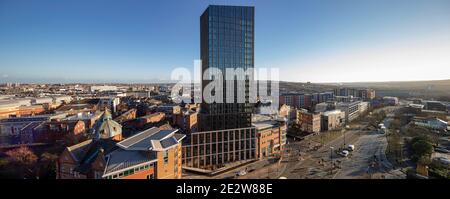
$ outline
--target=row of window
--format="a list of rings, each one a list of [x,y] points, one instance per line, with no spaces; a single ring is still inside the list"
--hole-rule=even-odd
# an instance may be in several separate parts
[[[233,131],[229,132],[211,133],[204,133],[196,135],[192,135],[192,144],[213,143],[220,143],[229,141],[242,140],[252,138],[256,138],[256,133],[253,128],[251,132],[250,133],[250,129],[247,129],[246,132],[235,132]]]
[[[223,68],[239,67],[240,66],[247,65],[247,68],[251,68],[253,65],[253,59],[248,59],[242,60],[230,58],[221,58],[220,61],[215,59],[210,59],[209,65],[212,67]]]
[[[152,164],[147,164],[142,166],[131,169],[129,169],[119,173],[113,175],[107,176],[107,179],[114,179],[121,178],[132,175],[135,173],[145,170],[147,170],[153,168],[154,168],[154,163],[150,163]]]
[[[235,161],[240,161],[245,160],[252,159],[256,157],[256,151],[254,150],[246,150],[244,151],[237,151],[233,153],[228,153],[211,155],[207,156],[189,157],[183,159],[183,164],[192,167],[198,168],[202,168],[203,165],[208,165],[221,164],[230,162]]]
[[[254,11],[254,9],[252,8],[236,7],[228,7],[216,6],[212,6],[214,7],[210,7],[208,11],[209,16],[211,19],[216,17],[219,18],[227,18],[225,17],[234,18],[240,18],[253,19]]]
[[[231,23],[243,25],[248,25],[253,23],[253,21],[248,19],[244,19],[235,17],[220,17],[210,16],[209,19],[209,23],[219,22],[220,23]]]
[[[240,24],[232,23],[224,23],[210,22],[208,25],[209,30],[213,30],[214,29],[218,30],[218,29],[222,30],[239,31],[252,31],[254,26],[253,25],[253,24],[244,25]]]

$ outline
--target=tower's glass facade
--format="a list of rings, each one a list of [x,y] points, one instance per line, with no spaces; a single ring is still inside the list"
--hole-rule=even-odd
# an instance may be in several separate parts
[[[208,7],[202,15],[200,21],[202,73],[208,68],[213,67],[220,69],[225,77],[225,68],[241,68],[245,70],[249,68],[254,68],[254,7],[234,6],[217,6],[213,5]],[[223,84],[223,103],[202,103],[199,124],[199,131],[205,131],[230,129],[251,127],[251,116],[253,105],[249,101],[249,83],[254,80],[252,76],[246,78],[244,93],[237,93],[237,82],[234,83],[234,88],[227,88],[225,80]],[[235,103],[226,103],[226,94],[231,89],[234,93]],[[245,103],[237,103],[237,95],[245,95]],[[203,80],[202,85],[203,90],[210,81]]]
[[[253,104],[249,103],[249,82],[254,80],[252,75],[247,77],[244,83],[244,92],[238,94],[246,99],[244,103],[237,103],[238,92],[238,84],[237,80],[232,80],[234,83],[234,88],[227,88],[226,83],[227,79],[223,81],[223,103],[208,103],[202,102],[198,123],[199,131],[190,134],[183,145],[183,164],[185,168],[192,168],[208,170],[214,170],[232,165],[236,166],[235,162],[239,162],[243,163],[254,160],[257,154],[257,141],[256,130],[251,123],[251,117]],[[202,15],[200,23],[202,71],[203,73],[209,68],[216,68],[221,70],[224,76],[227,68],[240,68],[245,70],[254,67],[254,7],[228,6],[209,6]],[[234,94],[234,103],[226,103],[226,94],[229,90],[233,90]],[[211,82],[203,79],[202,84],[202,90],[204,91],[206,85]]]

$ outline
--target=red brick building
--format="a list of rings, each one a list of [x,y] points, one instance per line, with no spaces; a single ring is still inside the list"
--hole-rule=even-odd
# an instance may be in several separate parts
[[[53,121],[47,122],[43,124],[44,128],[44,130],[41,135],[41,139],[48,140],[56,141],[57,140],[64,140],[68,142],[69,143],[75,144],[85,139],[86,127],[84,122],[80,120],[77,121],[73,120],[64,120],[62,121]]]
[[[174,126],[176,126],[180,128],[184,133],[192,133],[197,131],[197,124],[198,112],[190,109],[178,107],[176,109],[174,106],[174,111],[172,115],[173,122]]]
[[[301,131],[307,132],[310,133],[316,133],[320,132],[321,128],[321,117],[320,113],[311,113],[304,109],[301,109],[297,111],[297,123],[300,127]]]
[[[82,179],[91,178],[98,179],[102,178],[105,166],[107,162],[105,155],[108,154],[118,148],[116,145],[117,142],[122,140],[122,126],[111,119],[111,114],[107,108],[103,113],[101,118],[95,123],[91,132],[90,133],[93,137],[93,138],[66,148],[60,156],[57,162],[57,179]]]

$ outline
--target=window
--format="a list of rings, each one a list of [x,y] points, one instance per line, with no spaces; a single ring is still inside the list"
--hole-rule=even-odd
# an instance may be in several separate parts
[[[167,151],[163,151],[163,154],[164,164],[167,164],[168,162],[168,151],[166,150]]]

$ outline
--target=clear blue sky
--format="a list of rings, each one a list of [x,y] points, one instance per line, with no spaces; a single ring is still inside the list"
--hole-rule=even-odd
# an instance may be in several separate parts
[[[256,10],[255,41],[255,67],[279,67],[283,80],[296,81],[330,82],[404,80],[439,79],[450,79],[450,0],[262,0],[245,1],[171,0],[133,0],[129,1],[97,0],[34,0],[0,0],[0,82],[150,82],[160,79],[168,79],[173,68],[182,67],[192,68],[194,60],[199,58],[199,16],[209,4],[236,5],[254,5]]]

